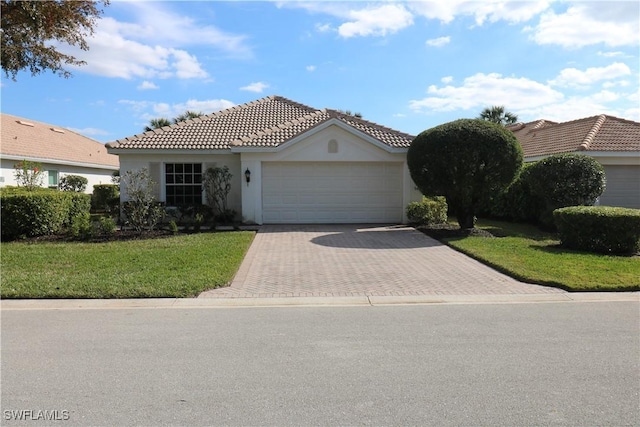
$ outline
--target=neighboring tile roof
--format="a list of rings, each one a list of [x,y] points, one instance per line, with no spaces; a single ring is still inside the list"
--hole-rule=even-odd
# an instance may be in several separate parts
[[[525,157],[544,156],[554,154],[584,151],[623,152],[640,152],[640,123],[607,115],[600,115],[562,123],[558,123],[541,120],[523,124],[521,123],[507,126],[515,135],[521,144]]]
[[[118,156],[107,153],[105,146],[99,142],[65,128],[3,113],[1,117],[1,138],[0,153],[4,156],[13,156],[46,160],[56,161],[65,161],[74,163],[100,166],[119,167],[119,161]]]
[[[334,110],[317,110],[279,96],[270,96],[197,118],[115,141],[107,144],[107,148],[122,149],[187,149],[191,150],[212,149],[228,149],[233,146],[248,147],[276,147],[333,118],[343,121],[358,130],[392,147],[408,147],[414,137]]]

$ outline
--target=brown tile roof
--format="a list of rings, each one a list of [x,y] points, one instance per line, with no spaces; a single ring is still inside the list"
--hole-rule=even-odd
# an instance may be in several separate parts
[[[107,148],[122,149],[187,149],[191,150],[212,149],[229,149],[233,147],[276,147],[333,118],[337,119],[392,147],[408,147],[414,137],[367,121],[332,110],[317,110],[279,96],[271,96],[197,118],[115,141],[107,144]]]
[[[0,153],[4,156],[11,156],[56,161],[63,161],[81,164],[95,165],[99,167],[119,167],[119,161],[118,156],[109,154],[103,144],[94,140],[67,129],[52,125],[3,113],[1,117],[1,138]]]
[[[558,123],[541,120],[524,124],[520,123],[508,126],[513,132],[521,144],[525,157],[532,157],[563,153],[585,151],[622,152],[640,152],[640,123],[607,115],[600,115],[567,122]]]

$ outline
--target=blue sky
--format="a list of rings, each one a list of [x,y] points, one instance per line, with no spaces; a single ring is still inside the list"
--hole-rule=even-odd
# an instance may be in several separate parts
[[[316,108],[331,108],[360,112],[365,119],[412,134],[454,119],[476,117],[485,106],[504,105],[524,122],[542,118],[557,121],[566,121],[604,113],[640,122],[639,54],[640,40],[640,3],[636,1],[614,2],[511,1],[363,2],[234,1],[230,2],[128,2],[116,0],[106,7],[93,35],[87,39],[91,48],[87,53],[66,45],[59,48],[87,62],[86,66],[70,69],[74,76],[66,80],[51,73],[34,76],[22,71],[15,82],[2,75],[2,112],[73,129],[103,143],[140,133],[152,117],[172,118],[187,110],[208,113],[270,95],[280,95]]]

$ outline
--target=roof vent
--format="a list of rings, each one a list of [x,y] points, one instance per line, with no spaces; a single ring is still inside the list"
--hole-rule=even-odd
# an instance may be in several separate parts
[[[64,134],[66,132],[62,129],[56,128],[51,127],[53,128],[50,128],[51,131],[58,133]]]
[[[23,125],[31,127],[34,127],[34,124],[32,123],[20,120],[17,120],[17,123]]]

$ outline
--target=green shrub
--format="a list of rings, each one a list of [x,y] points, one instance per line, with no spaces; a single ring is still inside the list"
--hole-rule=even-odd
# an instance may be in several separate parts
[[[30,237],[60,233],[73,222],[73,218],[80,214],[89,212],[90,200],[90,195],[82,193],[61,192],[55,189],[38,188],[30,191],[25,188],[6,187],[0,192],[1,218],[1,240],[13,240],[23,237]]]
[[[68,230],[70,236],[77,239],[81,239],[85,240],[90,238],[94,235],[93,225],[89,211],[83,212],[76,215],[71,219],[71,223]]]
[[[177,235],[179,231],[178,226],[175,220],[171,220],[169,223],[169,228],[171,232],[173,235]]]
[[[68,193],[63,193],[56,190],[46,189],[35,189],[31,191],[2,191],[0,198],[1,240],[14,240],[18,238],[54,234],[61,232],[64,226],[69,223],[70,218],[71,200]]]
[[[119,185],[115,184],[101,184],[93,186],[93,192],[91,201],[92,205],[91,207],[93,211],[115,212],[119,203],[120,194],[119,189]]]
[[[68,175],[61,178],[59,184],[59,188],[61,191],[80,192],[84,192],[86,188],[88,183],[88,179],[82,176],[76,175]]]
[[[99,225],[98,223],[100,233],[107,236],[110,236],[116,233],[116,224],[113,218],[109,216],[106,217],[101,217],[99,220]]]
[[[492,197],[502,191],[513,181],[523,162],[522,150],[514,134],[501,125],[482,120],[460,119],[423,131],[412,142],[407,153],[407,163],[412,180],[424,195],[441,195],[446,197],[448,206],[455,215],[461,228],[473,228],[476,215],[481,207]]]
[[[560,235],[561,245],[573,249],[602,253],[622,254],[629,253],[634,253],[640,250],[640,210],[624,208],[601,206],[577,206],[558,209],[553,212],[554,219]]]
[[[437,196],[433,197],[423,197],[422,201],[409,203],[407,207],[407,215],[409,222],[421,225],[425,225],[446,223],[447,219],[447,206],[446,199],[441,196]]]
[[[605,189],[605,176],[603,167],[592,157],[580,154],[570,153],[550,156],[537,162],[531,167],[528,182],[533,195],[540,198],[545,203],[539,216],[540,222],[544,225],[550,227],[554,226],[553,211],[559,208],[571,206],[592,206]]]
[[[69,218],[67,224],[72,224],[73,218],[78,215],[82,215],[85,213],[89,214],[91,209],[91,195],[83,193],[71,192],[72,193],[67,193],[67,197],[69,197],[71,202],[69,210]]]
[[[483,206],[481,214],[492,218],[501,219],[520,222],[537,223],[544,207],[544,201],[532,193],[530,181],[531,177],[530,171],[535,163],[525,163],[512,183],[504,190],[491,199],[487,205]]]

